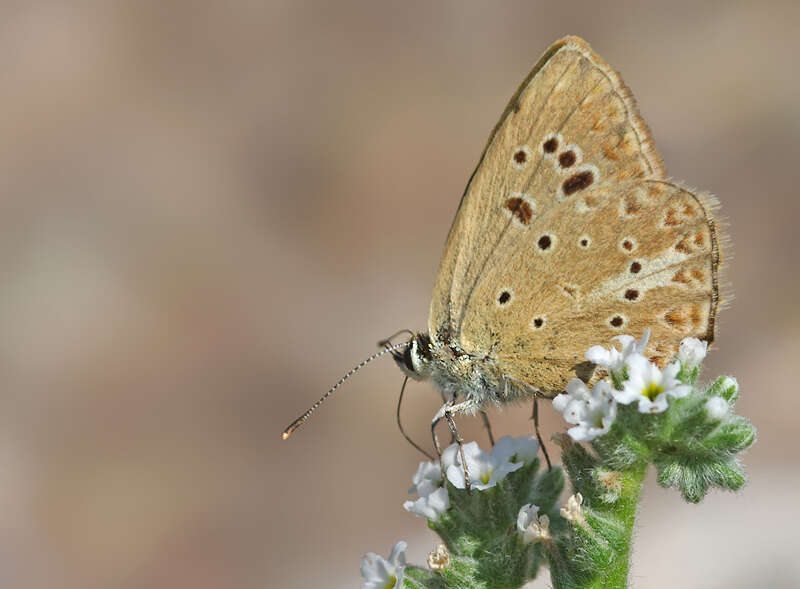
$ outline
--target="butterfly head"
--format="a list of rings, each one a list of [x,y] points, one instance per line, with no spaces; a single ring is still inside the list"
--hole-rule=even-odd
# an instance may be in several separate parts
[[[414,333],[405,347],[398,350],[393,351],[392,355],[396,363],[405,374],[415,380],[424,380],[429,377],[433,358],[432,351],[432,346],[430,338],[426,333]]]

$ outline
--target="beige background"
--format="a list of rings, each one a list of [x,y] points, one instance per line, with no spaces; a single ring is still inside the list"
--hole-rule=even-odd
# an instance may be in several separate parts
[[[788,587],[800,584],[796,544],[799,398],[794,377],[800,352],[798,303],[798,183],[800,9],[797,2],[287,2],[4,1],[0,6],[0,360],[3,384],[0,412],[0,586],[77,588],[356,587],[360,556],[371,549],[385,555],[397,539],[409,540],[411,559],[421,563],[435,537],[400,506],[419,458],[394,429],[394,406],[402,377],[389,360],[363,370],[289,442],[279,441],[281,429],[385,336],[399,328],[424,328],[434,276],[452,215],[486,138],[512,92],[547,46],[565,33],[579,34],[620,71],[635,93],[672,176],[719,195],[736,250],[727,274],[737,297],[722,315],[719,343],[707,364],[707,374],[733,373],[743,386],[740,410],[759,427],[759,442],[746,457],[752,484],[741,494],[713,494],[696,507],[649,483],[641,513],[634,568],[638,587]],[[428,385],[413,385],[405,409],[409,430],[422,441],[437,398]],[[493,416],[498,433],[520,434],[529,428],[527,407]],[[473,420],[460,420],[467,437],[486,442]],[[546,434],[565,427],[559,417],[545,411]]]

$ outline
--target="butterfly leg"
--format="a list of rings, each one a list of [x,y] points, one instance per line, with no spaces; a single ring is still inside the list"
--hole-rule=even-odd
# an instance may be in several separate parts
[[[448,400],[443,391],[440,391],[440,395],[442,399],[443,404],[447,404]],[[449,444],[451,445],[456,442],[456,440],[451,431],[451,436]],[[454,400],[453,398],[453,402],[454,404]]]
[[[396,417],[398,427],[401,433],[410,444],[429,459],[433,461],[433,457],[410,438],[405,431],[401,422],[401,407],[404,396],[404,392],[409,379],[409,377],[405,376],[400,393],[397,406]]]
[[[465,487],[469,495],[472,495],[468,467],[463,447],[463,440],[457,430],[453,414],[471,406],[471,402],[467,401],[457,404],[448,406],[445,410],[444,415],[450,429],[452,435],[455,439],[458,446],[465,478]]]
[[[436,432],[436,427],[443,418],[445,409],[448,405],[448,402],[447,401],[437,412],[434,416],[431,423],[431,434],[435,450],[439,458],[443,477],[444,478],[445,474],[444,465],[441,463],[442,451]]]
[[[431,431],[434,444],[436,451],[439,456],[443,480],[446,478],[446,474],[444,465],[441,459],[442,455],[441,447],[436,434],[435,429],[439,422],[443,419],[447,422],[451,435],[458,447],[465,478],[465,488],[471,496],[471,490],[469,473],[466,459],[463,447],[463,440],[458,432],[453,418],[453,414],[463,410],[472,405],[467,401],[456,404],[452,398],[444,404],[437,412],[432,421],[431,426]]]
[[[534,422],[534,427],[536,436],[545,458],[549,472],[552,470],[551,462],[545,445],[542,439],[539,427],[538,400],[539,392],[534,395],[532,418]]]
[[[490,422],[487,413],[484,411],[479,411],[484,425],[487,431],[488,436],[492,447],[495,445],[495,441],[493,435]]]

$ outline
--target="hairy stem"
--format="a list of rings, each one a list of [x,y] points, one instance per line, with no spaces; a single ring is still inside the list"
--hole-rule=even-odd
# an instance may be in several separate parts
[[[632,539],[637,509],[646,472],[646,465],[640,465],[633,468],[623,473],[623,481],[621,494],[613,510],[613,515],[620,521],[624,531],[621,535],[619,544],[613,552],[613,556],[607,570],[590,586],[598,588],[626,588],[629,574]]]

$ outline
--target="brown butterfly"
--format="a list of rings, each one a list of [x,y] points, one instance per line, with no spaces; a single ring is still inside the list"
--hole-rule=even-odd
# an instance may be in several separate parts
[[[365,362],[390,352],[406,375],[417,380],[431,380],[447,400],[432,424],[445,417],[457,437],[451,415],[460,412],[474,413],[490,406],[560,393],[576,374],[586,382],[595,378],[595,366],[584,359],[585,350],[618,334],[652,332],[645,354],[661,366],[676,353],[680,340],[690,336],[712,342],[719,303],[720,230],[712,215],[716,199],[669,181],[648,129],[637,112],[634,98],[617,73],[579,37],[567,37],[551,45],[520,86],[501,116],[468,183],[447,240],[434,290],[426,333],[413,333],[408,341],[386,347]],[[286,438],[344,379],[283,433]]]

